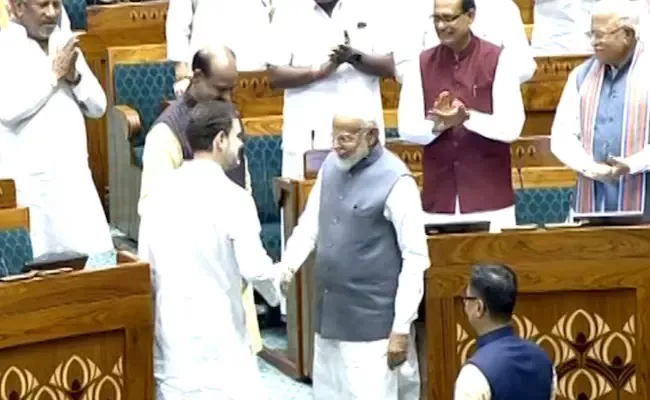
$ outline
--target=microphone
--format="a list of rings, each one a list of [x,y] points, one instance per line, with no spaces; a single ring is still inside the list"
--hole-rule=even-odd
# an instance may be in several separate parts
[[[523,177],[523,164],[522,160],[526,152],[521,151],[521,153],[515,155],[515,166],[519,182],[519,189],[523,192],[525,188]],[[531,224],[538,228],[545,229],[545,223],[538,224],[534,222]]]

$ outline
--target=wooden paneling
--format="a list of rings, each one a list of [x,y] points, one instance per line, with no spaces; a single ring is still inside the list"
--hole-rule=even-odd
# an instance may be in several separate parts
[[[149,265],[142,263],[132,262],[101,270],[84,271],[10,283],[0,283],[0,295],[3,300],[0,306],[0,380],[2,384],[2,399],[61,399],[65,398],[147,400],[154,400],[153,373],[153,311]]]
[[[432,264],[426,275],[426,299],[427,317],[428,375],[428,400],[452,399],[454,381],[461,365],[474,351],[475,335],[467,322],[460,297],[468,282],[472,264],[489,260],[498,260],[514,267],[518,277],[519,290],[514,325],[520,335],[541,345],[553,359],[558,377],[558,399],[639,400],[648,398],[648,365],[646,361],[650,355],[648,332],[650,321],[648,310],[650,226],[605,228],[572,228],[496,234],[469,234],[430,236],[428,240]]]

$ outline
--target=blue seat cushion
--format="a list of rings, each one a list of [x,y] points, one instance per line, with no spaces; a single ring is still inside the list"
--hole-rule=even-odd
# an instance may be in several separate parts
[[[130,106],[140,114],[142,130],[138,137],[132,139],[134,146],[144,146],[144,139],[146,134],[163,110],[163,101],[174,98],[173,86],[175,78],[173,62],[145,62],[134,64],[116,64],[113,72],[115,100],[115,104]]]
[[[143,165],[143,161],[144,145],[140,145],[138,146],[134,146],[133,150],[134,152],[135,165],[140,168],[142,169]]]
[[[14,229],[9,229],[0,231],[0,276],[14,275],[22,273],[23,267],[25,263],[33,260],[33,251],[29,232],[24,228],[18,228]]]
[[[280,134],[269,134],[267,135],[252,135],[247,137],[245,141],[245,149],[251,180],[251,185],[255,202],[258,212],[259,219],[262,224],[280,222],[280,211],[273,192],[273,179],[281,176],[282,164],[282,140]]]
[[[518,225],[554,223],[560,223],[566,221],[573,196],[574,189],[569,187],[557,188],[532,188],[516,190],[516,219]]]
[[[64,0],[64,4],[65,10],[68,15],[72,31],[83,30],[87,30],[87,10],[88,0]]]

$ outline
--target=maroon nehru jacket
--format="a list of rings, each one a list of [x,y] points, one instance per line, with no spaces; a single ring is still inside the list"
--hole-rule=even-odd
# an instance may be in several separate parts
[[[423,156],[423,207],[426,212],[454,214],[457,195],[461,213],[489,211],[505,208],[514,205],[514,194],[512,186],[510,144],[486,138],[460,125],[442,133],[432,142],[424,147]],[[501,48],[472,35],[469,45],[456,56],[450,48],[440,45],[422,52],[420,57],[425,113],[432,108],[440,93],[446,90],[463,103],[467,109],[492,115],[493,107],[492,90]]]

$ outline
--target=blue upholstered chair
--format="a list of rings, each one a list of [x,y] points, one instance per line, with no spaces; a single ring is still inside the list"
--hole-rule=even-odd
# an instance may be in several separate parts
[[[70,20],[71,28],[73,31],[82,30],[87,30],[87,0],[64,0],[64,6]]]
[[[138,240],[139,218],[137,207],[140,192],[142,161],[145,136],[151,126],[162,110],[164,101],[173,98],[174,69],[171,63],[167,62],[165,44],[122,47],[108,47],[107,52],[108,99],[109,105],[108,121],[109,195],[109,209],[110,223],[130,238]]]
[[[22,207],[17,207],[16,202],[16,193],[14,181],[8,180],[0,180],[0,277],[19,274],[21,273],[25,263],[33,259],[33,254],[31,241],[29,231],[29,209]]]
[[[518,225],[557,223],[566,221],[573,196],[576,175],[566,168],[552,155],[548,136],[524,137],[512,144],[513,172],[520,168],[523,185],[522,187],[517,171],[512,178],[516,196],[516,217]],[[421,171],[421,147],[396,140],[388,145],[407,163],[412,171],[416,172]],[[525,184],[534,176],[534,184]]]
[[[174,69],[172,64],[166,61],[164,45],[142,45],[138,46],[108,48],[108,61],[110,86],[109,99],[111,106],[109,117],[109,202],[111,223],[131,238],[137,240],[139,221],[137,210],[141,179],[142,157],[146,133],[161,112],[166,101],[173,98]],[[275,204],[272,187],[273,178],[280,176],[282,159],[280,126],[281,116],[276,118],[280,123],[259,123],[259,118],[248,119],[247,113],[254,114],[257,107],[246,100],[256,96],[246,91],[259,92],[263,86],[268,87],[268,82],[249,74],[241,73],[240,86],[235,92],[235,98],[247,129],[248,136],[244,143],[251,180],[252,190],[262,227],[262,240],[267,250],[274,259],[279,259],[281,244],[279,206]]]

